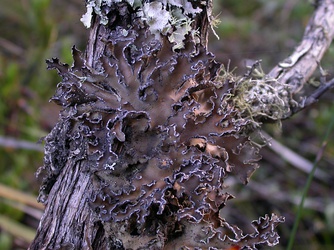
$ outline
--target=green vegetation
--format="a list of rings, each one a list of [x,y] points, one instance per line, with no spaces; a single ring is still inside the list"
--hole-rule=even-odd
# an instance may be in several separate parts
[[[46,70],[45,59],[57,56],[66,62],[71,63],[70,47],[74,44],[79,46],[85,43],[86,38],[83,38],[85,30],[80,24],[79,20],[83,8],[81,1],[62,1],[58,2],[47,0],[30,0],[20,1],[2,0],[0,11],[0,69],[0,169],[0,183],[26,193],[32,194],[36,197],[39,187],[35,175],[36,170],[42,164],[43,154],[41,150],[35,150],[43,147],[37,142],[49,132],[58,117],[58,111],[54,105],[48,102],[49,98],[53,95],[56,85],[59,79],[55,72]],[[0,249],[26,249],[27,245],[26,239],[17,241],[20,231],[16,229],[21,225],[24,233],[24,223],[34,232],[37,225],[36,213],[27,206],[24,199],[17,204],[14,197],[10,196],[12,190],[4,193],[1,185],[0,190],[0,212],[1,216],[0,225]],[[65,4],[68,8],[68,13],[64,16],[65,8]],[[14,228],[9,233],[8,228]]]

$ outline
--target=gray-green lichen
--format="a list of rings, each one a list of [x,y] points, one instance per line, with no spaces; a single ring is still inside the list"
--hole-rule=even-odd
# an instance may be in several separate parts
[[[134,10],[138,18],[147,24],[151,33],[153,34],[158,38],[162,35],[167,36],[170,42],[174,44],[173,50],[184,48],[185,35],[190,35],[195,42],[195,43],[199,43],[198,31],[191,28],[191,24],[194,16],[202,11],[199,7],[193,8],[191,1],[183,0],[160,0],[148,2],[140,0],[89,0],[86,5],[87,11],[80,19],[87,28],[91,28],[93,13],[100,17],[100,23],[104,25],[108,24],[107,7],[110,7],[112,3],[127,2]]]
[[[233,104],[239,111],[238,113],[239,119],[246,119],[250,121],[253,126],[258,127],[260,126],[260,121],[264,119],[266,120],[279,121],[289,116],[291,112],[291,106],[295,104],[291,96],[291,86],[280,82],[281,80],[270,77],[264,73],[260,65],[260,61],[257,61],[250,69],[248,73],[245,76],[238,78],[223,68],[220,81],[224,82],[227,79],[235,82],[235,88],[233,93],[226,97],[226,99],[232,100]]]

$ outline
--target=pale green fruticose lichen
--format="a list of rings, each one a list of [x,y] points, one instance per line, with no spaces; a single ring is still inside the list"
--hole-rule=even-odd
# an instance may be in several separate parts
[[[158,38],[162,35],[166,35],[171,43],[174,43],[173,50],[184,48],[184,40],[186,35],[190,34],[190,35],[196,43],[199,43],[198,31],[192,29],[191,24],[193,19],[188,16],[191,15],[193,16],[202,11],[200,8],[193,8],[191,2],[186,0],[159,0],[151,2],[146,2],[139,0],[91,0],[86,3],[87,10],[80,20],[82,21],[87,28],[91,28],[91,23],[93,12],[100,17],[100,24],[106,25],[108,21],[107,13],[103,13],[103,6],[109,6],[113,3],[125,1],[129,3],[137,12],[137,16],[139,17],[148,24],[150,31],[153,34]]]
[[[261,121],[261,118],[274,120],[279,122],[290,114],[292,102],[290,85],[281,83],[279,79],[275,79],[267,76],[262,70],[259,64],[251,70],[251,75],[237,79],[231,73],[224,70],[220,77],[220,81],[225,82],[227,78],[231,81],[235,82],[235,90],[233,94],[226,96],[226,99],[231,100],[239,111],[239,119],[249,119],[254,127],[259,127],[259,118]]]

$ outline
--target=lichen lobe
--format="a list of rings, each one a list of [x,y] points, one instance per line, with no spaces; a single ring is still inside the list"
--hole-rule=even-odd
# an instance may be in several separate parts
[[[174,52],[172,43],[165,37],[159,39],[148,29],[143,29],[140,23],[125,30],[123,26],[106,27],[103,35],[100,39],[104,45],[104,49],[96,64],[99,70],[93,70],[86,62],[84,56],[74,47],[72,51],[74,62],[72,67],[62,64],[56,59],[48,60],[48,67],[56,69],[63,79],[51,100],[63,107],[59,124],[46,139],[45,164],[40,170],[47,173],[41,192],[42,201],[45,201],[54,180],[65,165],[65,161],[83,162],[84,170],[90,174],[95,189],[87,198],[98,219],[106,223],[112,221],[114,226],[123,225],[123,229],[115,235],[123,242],[124,248],[141,249],[162,249],[172,243],[174,239],[188,235],[187,230],[193,229],[196,234],[205,232],[205,241],[200,235],[191,240],[198,249],[207,249],[204,244],[213,245],[218,242],[221,250],[233,244],[252,247],[246,242],[264,237],[260,243],[269,244],[271,236],[262,234],[262,229],[247,238],[243,236],[241,230],[229,225],[220,215],[220,211],[233,196],[225,191],[224,182],[228,175],[236,175],[243,183],[247,183],[259,160],[258,148],[248,137],[246,131],[250,122],[245,119],[234,119],[238,111],[231,103],[229,97],[234,87],[234,82],[218,83],[217,76],[221,66],[206,49],[189,38],[185,43],[184,49]],[[272,232],[280,219],[276,218],[271,220],[267,218],[265,228]],[[56,142],[61,152],[54,153],[51,149]],[[193,249],[185,244],[174,249]],[[234,238],[227,237],[231,232],[235,232]],[[134,241],[139,236],[145,237],[140,241]],[[110,230],[114,233],[116,229],[111,226]],[[59,141],[63,137],[67,139]]]

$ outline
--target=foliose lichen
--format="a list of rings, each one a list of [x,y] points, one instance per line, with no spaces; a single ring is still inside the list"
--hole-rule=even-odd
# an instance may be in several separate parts
[[[219,74],[223,67],[214,60],[214,56],[188,35],[184,41],[184,49],[175,51],[168,34],[158,38],[151,28],[158,29],[154,24],[136,22],[129,26],[115,19],[102,28],[98,38],[102,49],[93,66],[88,65],[83,54],[74,47],[72,51],[74,62],[72,68],[54,59],[48,61],[48,68],[57,70],[62,79],[52,100],[63,108],[59,123],[47,137],[44,165],[41,169],[45,176],[40,195],[40,200],[45,201],[52,186],[58,175],[67,164],[81,163],[81,170],[90,175],[93,188],[87,199],[98,221],[105,223],[113,236],[127,249],[224,249],[234,245],[254,250],[257,244],[276,245],[279,238],[274,229],[284,219],[275,215],[263,217],[253,223],[255,233],[245,234],[237,227],[230,225],[221,215],[221,210],[233,196],[227,192],[223,182],[231,174],[245,184],[258,166],[257,162],[260,158],[258,145],[249,138],[249,129],[253,121],[244,110],[232,96],[251,100],[251,93],[255,87],[251,84],[244,92],[232,76]],[[153,6],[148,3],[148,8],[155,8],[163,18],[172,18],[172,14],[164,11],[180,8],[181,1],[157,1]],[[109,7],[112,14],[127,11],[126,16],[132,15],[134,11],[115,1],[91,1],[96,8],[103,5],[102,12]],[[196,9],[189,8],[184,14],[196,14]],[[137,6],[144,13],[146,7],[142,4]]]

